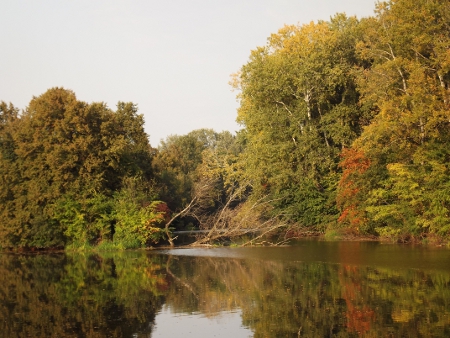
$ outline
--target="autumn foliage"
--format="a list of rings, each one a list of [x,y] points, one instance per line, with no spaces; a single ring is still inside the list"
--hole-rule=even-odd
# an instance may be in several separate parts
[[[362,199],[361,194],[361,185],[357,182],[362,180],[364,174],[370,166],[370,161],[364,155],[362,151],[352,148],[344,149],[341,154],[342,160],[339,165],[343,170],[339,185],[337,199],[337,204],[341,211],[342,211],[337,221],[340,223],[349,225],[352,230],[359,231],[359,227],[366,222],[366,216],[360,205]]]
[[[135,104],[120,102],[114,111],[102,103],[87,103],[78,100],[72,91],[54,87],[31,101],[22,113],[11,104],[0,103],[0,241],[2,247],[43,248],[120,240],[127,247],[151,245],[170,235],[171,228],[207,227],[212,228],[235,226],[238,219],[251,219],[245,230],[253,224],[284,224],[275,228],[288,234],[291,225],[314,233],[345,229],[349,233],[387,237],[396,240],[448,240],[450,233],[450,2],[437,0],[391,0],[377,3],[374,16],[360,19],[337,14],[327,21],[285,26],[268,38],[267,44],[252,50],[248,61],[233,77],[232,83],[239,101],[237,120],[243,128],[236,135],[201,128],[184,135],[171,135],[156,149],[151,147],[143,128],[144,121]]]

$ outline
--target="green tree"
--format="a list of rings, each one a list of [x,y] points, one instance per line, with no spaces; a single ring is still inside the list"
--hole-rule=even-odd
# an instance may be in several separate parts
[[[14,131],[18,122],[18,109],[11,104],[7,104],[4,102],[0,102],[0,217],[2,221],[0,225],[0,239],[7,235],[7,231],[5,225],[14,221],[15,215],[14,217],[15,211],[13,206],[14,202],[14,188],[19,182],[17,163],[17,156],[15,153],[15,143],[13,137]],[[0,247],[4,244],[0,242]]]
[[[267,45],[252,51],[249,61],[235,78],[234,84],[239,90],[240,107],[238,113],[238,120],[245,128],[245,154],[242,158],[245,171],[252,183],[254,200],[268,193],[273,201],[275,214],[284,214],[286,219],[308,226],[316,226],[336,219],[337,212],[334,201],[339,172],[339,153],[343,146],[349,146],[360,133],[362,122],[367,116],[358,104],[359,95],[357,91],[353,68],[359,61],[356,55],[355,46],[360,34],[357,19],[337,14],[330,22],[321,22],[300,26],[287,26],[269,38]]]
[[[168,136],[166,140],[161,142],[153,162],[153,166],[156,177],[160,185],[160,194],[162,199],[167,202],[171,210],[177,211],[182,209],[184,205],[190,201],[192,186],[195,179],[194,174],[195,170],[202,160],[202,152],[205,148],[204,144],[197,135],[188,134],[183,136],[175,135]]]
[[[166,140],[161,142],[156,155],[153,161],[153,166],[156,178],[159,182],[161,199],[166,201],[171,210],[178,212],[183,209],[192,200],[195,182],[199,181],[202,175],[206,175],[205,170],[209,171],[211,168],[206,169],[203,165],[203,170],[199,170],[205,160],[205,157],[209,157],[213,162],[213,158],[217,159],[222,156],[224,152],[235,151],[234,138],[229,132],[218,133],[210,129],[199,129],[191,132],[185,135],[175,135],[169,136]]]
[[[8,147],[3,148],[0,168],[2,179],[9,182],[2,190],[2,197],[5,201],[0,208],[5,220],[1,225],[0,243],[6,247],[45,247],[64,246],[66,243],[83,239],[92,242],[110,234],[112,224],[109,220],[110,207],[107,200],[112,198],[113,193],[120,190],[124,177],[141,176],[147,180],[151,179],[151,167],[152,151],[143,128],[143,117],[137,114],[136,106],[131,103],[119,103],[117,111],[112,111],[103,103],[88,104],[77,100],[74,92],[61,88],[52,88],[40,96],[33,98],[25,111],[19,116],[14,108],[2,105],[2,120],[1,141],[8,143]]]

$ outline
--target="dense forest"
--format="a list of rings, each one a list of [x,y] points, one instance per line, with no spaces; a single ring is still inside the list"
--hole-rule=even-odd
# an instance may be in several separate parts
[[[222,236],[230,237],[254,232],[260,236],[273,232],[285,238],[302,233],[324,233],[341,235],[382,237],[401,241],[448,242],[450,232],[450,2],[437,0],[392,0],[377,3],[373,17],[359,19],[338,13],[329,20],[297,26],[286,26],[270,36],[266,45],[252,51],[248,62],[231,78],[240,102],[237,119],[243,128],[236,135],[205,129],[168,137],[156,149],[151,146],[144,131],[144,121],[135,104],[119,102],[115,112],[102,103],[81,103],[72,91],[55,87],[32,100],[24,111],[4,102],[0,104],[0,244],[3,248],[46,248],[95,245],[129,248],[147,246],[166,239],[173,245],[172,230],[198,228],[209,230],[196,243],[209,243]]]

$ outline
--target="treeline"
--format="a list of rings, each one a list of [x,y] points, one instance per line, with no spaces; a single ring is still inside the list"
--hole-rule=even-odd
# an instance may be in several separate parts
[[[161,234],[158,224],[164,221],[162,204],[156,201],[151,184],[152,173],[150,164],[154,152],[143,129],[143,117],[137,114],[136,106],[130,103],[119,103],[115,112],[100,103],[88,104],[77,100],[73,92],[60,88],[52,88],[39,97],[34,97],[22,115],[12,105],[0,104],[0,140],[1,150],[0,173],[1,186],[0,203],[0,242],[3,247],[63,247],[70,244],[92,243],[114,238],[127,247],[138,246],[157,239]]]
[[[292,222],[323,230],[337,229],[352,234],[372,234],[405,240],[431,238],[448,238],[450,227],[450,127],[450,2],[436,0],[394,0],[377,4],[374,17],[359,20],[339,14],[329,20],[301,26],[286,26],[268,39],[267,45],[252,51],[250,60],[234,78],[241,102],[237,118],[244,126],[245,149],[243,154],[245,173],[253,182],[252,198],[267,194],[271,196],[275,213],[282,214]]]
[[[235,137],[228,132],[217,133],[208,129],[197,130],[182,136],[171,136],[161,143],[159,149],[152,148],[145,133],[143,116],[137,113],[137,107],[132,103],[119,102],[115,112],[102,103],[89,104],[78,100],[72,91],[62,88],[53,88],[38,97],[34,97],[26,109],[21,114],[12,104],[0,103],[0,219],[0,245],[4,248],[48,248],[79,247],[100,245],[105,249],[146,247],[167,239],[173,244],[171,233],[173,229],[197,228],[212,221],[216,214],[225,215],[223,204],[230,185],[223,179],[221,163],[233,162],[240,150]],[[233,208],[237,202],[236,196],[233,200]]]
[[[60,247],[71,245],[112,243],[120,247],[146,246],[165,238],[172,242],[171,231],[175,228],[201,228],[209,230],[197,243],[206,243],[223,236],[230,237],[257,230],[262,234],[275,231],[291,235],[301,230],[359,235],[384,236],[400,240],[447,239],[450,228],[450,105],[450,3],[436,0],[392,0],[376,4],[375,16],[359,20],[339,13],[329,20],[300,26],[287,26],[269,37],[267,44],[252,51],[249,60],[232,79],[240,101],[238,120],[244,128],[235,136],[203,129],[181,136],[170,136],[155,149],[151,147],[143,128],[144,121],[133,103],[119,103],[115,112],[101,103],[88,104],[77,100],[73,92],[56,87],[33,99],[22,114],[12,104],[0,103],[0,245],[4,247]]]

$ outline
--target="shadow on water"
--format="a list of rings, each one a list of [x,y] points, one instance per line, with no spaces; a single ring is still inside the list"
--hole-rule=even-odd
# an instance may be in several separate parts
[[[336,242],[302,241],[290,247],[189,249],[177,249],[159,252],[138,251],[102,254],[69,254],[25,256],[1,254],[0,262],[0,337],[153,337],[176,336],[183,332],[184,337],[196,337],[202,329],[217,336],[250,337],[353,337],[366,336],[443,337],[450,336],[450,250],[387,245],[371,242]]]

